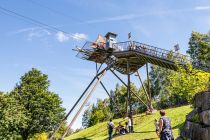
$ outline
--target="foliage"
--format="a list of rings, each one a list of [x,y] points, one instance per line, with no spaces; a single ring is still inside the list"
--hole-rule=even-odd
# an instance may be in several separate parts
[[[11,97],[6,94],[0,93],[0,139],[4,140],[11,139],[17,139],[19,138],[18,133],[19,132],[18,128],[21,127],[26,127],[26,124],[27,118],[24,113],[25,113],[23,106],[20,105],[15,99]]]
[[[192,59],[196,62],[201,62],[201,63],[210,65],[210,35],[208,34],[204,34],[196,32],[192,32],[191,37],[189,43],[189,48],[187,52],[188,53],[189,53]]]
[[[169,83],[167,76],[168,77],[170,73],[173,73],[174,71],[158,66],[154,65],[151,65],[151,70],[149,74],[150,78],[150,84],[151,94],[154,101],[155,102],[154,107],[157,108],[164,108],[172,106],[170,98],[171,96],[170,92],[164,87],[166,87],[170,84]]]
[[[82,124],[83,128],[85,128],[89,127],[90,117],[91,113],[89,108],[85,110],[82,118]]]
[[[107,99],[103,99],[105,100],[98,99],[96,104],[94,105],[92,105],[91,109],[88,108],[84,113],[83,115],[82,122],[83,127],[86,128],[94,125],[100,122],[107,121],[111,118],[117,118],[124,117],[127,115],[126,112],[126,104],[128,107],[127,100],[127,88],[124,86],[120,86],[118,83],[114,91],[111,91],[111,95],[114,101],[114,103],[111,98]],[[133,114],[136,114],[140,112],[145,111],[145,106],[140,102],[136,96],[132,95],[131,97],[131,101]],[[131,84],[131,90],[139,96],[142,97],[143,100],[147,100],[146,99],[142,90],[138,90],[136,86],[132,83]]]
[[[38,133],[40,134],[35,134],[34,138],[32,139],[37,140],[48,140],[48,136],[47,133]]]
[[[165,87],[172,95],[172,97],[178,96],[181,98],[174,98],[177,99],[181,99],[177,101],[175,101],[177,100],[171,101],[176,103],[179,102],[184,102],[188,103],[191,102],[195,94],[199,92],[207,90],[208,87],[210,74],[194,69],[193,69],[192,65],[188,64],[186,68],[184,68],[180,66],[178,66],[178,70],[179,71],[170,73],[167,78],[170,84],[169,85]]]
[[[90,111],[88,122],[88,127],[91,126],[92,126],[100,122],[110,120],[108,119],[112,118],[112,114],[109,107],[109,103],[110,103],[108,99],[103,99],[105,100],[98,99],[97,102],[97,104],[92,106],[91,110]]]
[[[196,114],[193,116],[192,117],[190,120],[192,122],[200,123],[201,122],[200,119],[199,114]]]
[[[37,133],[44,132],[48,132],[53,130],[61,120],[64,116],[64,110],[61,106],[62,102],[58,95],[48,90],[50,83],[47,75],[40,73],[42,72],[34,68],[33,69],[26,73],[21,77],[21,81],[16,85],[14,89],[10,94],[11,97],[15,98],[16,101],[22,106],[23,106],[24,114],[27,118],[24,124],[25,125],[22,125],[18,126],[18,131],[24,140],[25,140]]]
[[[119,109],[118,111],[115,106],[115,109],[114,118],[125,117],[126,115],[127,106],[125,105],[129,105],[125,102],[127,102],[127,89],[124,85],[120,86],[117,83],[115,90],[113,91],[114,93],[113,97],[117,107]],[[136,96],[132,93],[131,94],[131,102],[133,114],[140,112],[143,106],[144,109],[144,105],[142,105],[142,104]],[[132,92],[133,92],[140,97],[141,97],[141,95],[143,96],[138,89],[134,83],[131,83],[130,87]]]
[[[62,124],[58,132],[54,134],[53,138],[56,139],[62,138],[61,137],[64,133],[67,127],[67,123],[65,122],[63,123]],[[67,136],[72,133],[72,129],[69,129],[69,130],[66,136]]]
[[[27,126],[26,124],[27,120],[28,120],[26,115],[25,114],[25,110],[23,106],[18,103],[15,99],[11,97],[6,94],[0,93],[0,138],[1,140],[18,139],[18,129],[19,127],[26,128]]]
[[[177,71],[169,70],[162,68],[158,66],[152,66],[150,74],[151,86],[151,91],[157,108],[163,108],[170,107],[176,105],[180,105],[187,104],[191,102],[195,94],[202,91],[207,90],[209,83],[210,74],[193,68],[191,64],[188,64],[184,67],[177,64],[176,63],[177,69]]]

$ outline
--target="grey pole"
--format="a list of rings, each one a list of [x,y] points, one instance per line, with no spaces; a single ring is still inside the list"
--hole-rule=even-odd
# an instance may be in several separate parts
[[[58,132],[58,131],[62,125],[67,119],[72,112],[80,101],[90,87],[98,76],[102,74],[107,68],[104,69],[94,77],[85,90],[76,102],[71,109],[64,118],[59,125],[54,131],[50,137],[49,136],[49,140],[51,140],[53,138],[54,134]]]
[[[98,80],[95,84],[90,92],[80,107],[78,111],[70,123],[65,131],[65,132],[62,137],[62,139],[65,137],[68,132],[68,131],[71,127],[77,118],[84,107],[86,103],[87,103],[90,98],[92,94],[95,90],[97,86],[100,82],[102,78],[105,74],[107,71],[106,69],[104,72],[103,70],[103,72],[98,79]]]
[[[110,71],[123,83],[127,88],[127,84],[117,75],[114,71],[110,69]],[[147,104],[145,104],[143,100],[136,94],[131,90],[131,93],[135,95],[140,101],[142,103],[148,108],[149,108]]]

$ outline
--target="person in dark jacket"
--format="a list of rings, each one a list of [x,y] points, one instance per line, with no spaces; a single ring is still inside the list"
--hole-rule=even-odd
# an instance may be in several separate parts
[[[160,140],[174,140],[172,132],[171,124],[171,120],[167,117],[165,116],[165,112],[164,110],[160,110],[160,113],[161,117],[159,121],[159,132]]]

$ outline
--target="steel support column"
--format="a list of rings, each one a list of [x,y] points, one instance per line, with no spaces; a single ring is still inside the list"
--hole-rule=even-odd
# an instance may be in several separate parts
[[[133,124],[132,111],[131,96],[130,81],[130,63],[128,58],[127,63],[127,76],[128,80],[127,87],[127,93],[128,97],[127,95],[128,99],[129,111],[129,117],[131,120],[131,132],[129,133],[133,132]]]
[[[137,75],[139,79],[145,94],[148,102],[149,104],[150,98],[149,100],[149,96],[143,82],[140,75],[138,71],[137,70]]]
[[[150,107],[145,103],[144,102],[138,95],[131,90],[131,93],[135,95],[139,100],[140,102],[144,104],[148,109]],[[110,69],[110,71],[123,83],[127,88],[127,84],[117,75],[114,71]]]
[[[92,94],[95,90],[97,86],[100,82],[102,78],[105,74],[107,71],[106,69],[104,72],[103,70],[103,72],[98,79],[98,80],[95,84],[90,92],[80,107],[78,111],[70,123],[65,131],[65,132],[62,137],[62,140],[64,138],[73,124],[77,118],[84,107],[86,103],[87,103],[90,98]]]
[[[120,110],[114,100],[111,96],[106,88],[102,82],[100,81],[101,86],[102,86],[106,93],[112,101],[114,104],[114,105],[119,112],[120,112]],[[121,115],[122,115],[122,114],[121,113]]]
[[[57,128],[55,128],[55,129],[52,134],[52,135],[49,136],[49,140],[51,140],[53,138],[54,134],[58,132],[58,131],[62,125],[67,119],[72,112],[78,104],[82,98],[88,90],[98,76],[102,74],[105,70],[110,69],[110,67],[107,67],[104,69],[95,76],[89,84],[85,90],[82,94],[78,99],[71,109],[64,118],[61,122]]]
[[[149,75],[149,69],[148,71],[149,67],[148,69],[148,63],[146,63],[146,67],[147,77],[147,82],[148,86],[147,84],[147,89],[149,96],[149,100],[150,98],[149,103],[149,110],[152,111],[153,109],[152,103],[152,99],[150,90],[150,86]]]

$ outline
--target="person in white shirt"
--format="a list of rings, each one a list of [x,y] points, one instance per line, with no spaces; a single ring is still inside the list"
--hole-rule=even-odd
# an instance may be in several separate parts
[[[132,133],[132,124],[130,114],[129,116],[124,119],[128,119],[128,130],[129,128],[128,132],[131,133]]]
[[[132,117],[128,116],[128,121],[129,133],[132,133],[132,125],[131,118]]]
[[[114,122],[113,124],[112,120],[111,118],[107,125],[108,129],[109,140],[112,140],[112,135],[114,127]]]

